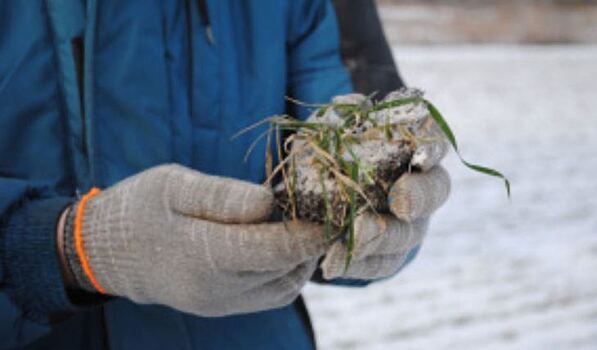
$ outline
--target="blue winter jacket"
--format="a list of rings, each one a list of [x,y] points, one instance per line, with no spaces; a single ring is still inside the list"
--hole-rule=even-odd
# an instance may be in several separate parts
[[[128,176],[158,164],[175,162],[209,173],[259,182],[264,179],[264,144],[243,162],[245,151],[262,130],[255,130],[231,141],[232,134],[264,117],[289,111],[302,118],[309,112],[286,104],[284,95],[311,102],[326,102],[334,95],[350,92],[352,85],[341,63],[338,50],[337,26],[330,2],[323,0],[208,0],[204,3],[190,0],[2,0],[0,10],[0,348],[119,349],[312,349],[309,331],[296,305],[254,314],[217,318],[194,317],[165,307],[134,304],[118,297],[86,311],[72,304],[62,285],[55,248],[55,226],[59,212],[94,185],[103,189]]]

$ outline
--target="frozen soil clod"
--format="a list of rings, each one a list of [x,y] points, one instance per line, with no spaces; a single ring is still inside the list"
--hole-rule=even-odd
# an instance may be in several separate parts
[[[437,128],[429,128],[430,115],[420,90],[406,88],[389,93],[381,102],[375,103],[363,95],[355,94],[336,97],[330,105],[323,106],[307,119],[308,127],[298,129],[287,151],[291,159],[285,169],[285,179],[275,189],[277,203],[284,211],[287,217],[303,219],[321,223],[329,222],[337,229],[346,227],[351,203],[350,191],[357,191],[356,202],[358,210],[372,209],[379,213],[388,212],[387,199],[389,188],[400,176],[416,165],[411,162],[415,153],[418,159],[424,159],[426,155],[421,153],[421,144],[442,139]]]

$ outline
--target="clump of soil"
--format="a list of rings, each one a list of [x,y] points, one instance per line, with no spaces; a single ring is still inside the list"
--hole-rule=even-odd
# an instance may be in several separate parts
[[[379,104],[362,95],[355,94],[338,97],[330,104],[323,106],[313,113],[304,124],[297,124],[297,131],[290,139],[286,149],[288,153],[283,170],[284,179],[275,189],[277,203],[289,217],[330,224],[336,228],[344,229],[350,225],[356,211],[372,209],[379,213],[388,212],[387,195],[390,187],[401,175],[415,167],[413,155],[418,159],[424,158],[419,146],[425,142],[431,142],[427,130],[431,117],[420,90],[406,88],[390,93]]]

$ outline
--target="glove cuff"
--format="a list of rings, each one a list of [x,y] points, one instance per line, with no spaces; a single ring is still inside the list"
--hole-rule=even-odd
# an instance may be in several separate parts
[[[74,224],[78,203],[76,203],[71,208],[66,219],[64,229],[64,251],[68,267],[74,277],[79,288],[89,292],[97,292],[85,276],[81,263],[76,251],[74,236]]]
[[[97,293],[105,294],[103,287],[95,280],[95,276],[93,271],[88,264],[84,239],[82,232],[82,226],[85,208],[88,200],[95,195],[99,193],[98,189],[93,189],[85,195],[75,204],[71,207],[66,220],[64,230],[64,250],[68,266],[80,288],[86,291]]]

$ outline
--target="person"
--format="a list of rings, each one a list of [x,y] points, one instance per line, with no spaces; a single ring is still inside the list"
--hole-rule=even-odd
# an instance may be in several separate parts
[[[35,349],[171,348],[182,349],[311,349],[315,347],[305,307],[299,292],[309,279],[333,285],[363,285],[393,275],[416,255],[433,211],[446,199],[450,181],[439,163],[441,157],[430,159],[421,173],[407,174],[398,180],[391,195],[396,214],[378,218],[365,214],[356,219],[357,251],[349,269],[340,268],[346,253],[342,242],[326,243],[320,225],[298,221],[288,225],[269,220],[272,209],[272,191],[258,184],[265,177],[263,144],[243,163],[245,152],[260,131],[255,129],[232,141],[230,136],[266,116],[288,112],[300,118],[308,117],[308,109],[285,103],[285,95],[308,102],[322,102],[353,91],[351,80],[342,63],[334,9],[330,0],[248,1],[224,0],[164,1],[69,0],[37,2],[0,1],[0,347]]]

